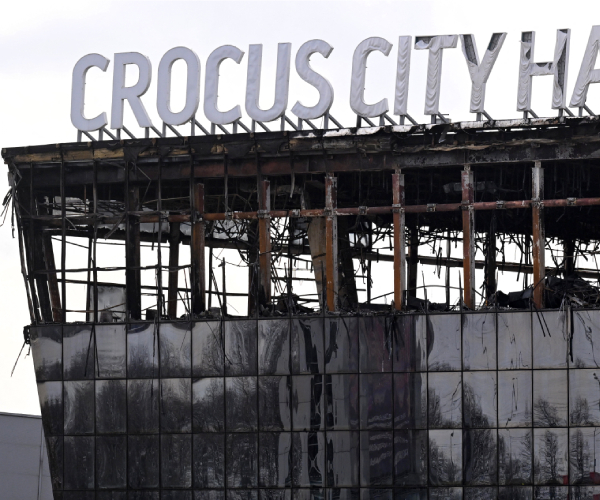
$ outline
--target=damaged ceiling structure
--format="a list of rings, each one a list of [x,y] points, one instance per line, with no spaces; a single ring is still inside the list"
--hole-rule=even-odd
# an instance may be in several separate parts
[[[450,123],[97,141],[2,149],[12,185],[4,205],[12,204],[31,321],[25,336],[32,346],[55,497],[59,499],[350,499],[466,499],[593,498],[600,493],[600,472],[596,472],[596,426],[600,426],[600,351],[595,341],[600,331],[600,273],[595,265],[600,243],[600,117],[553,118]],[[500,290],[498,273],[511,273],[520,279],[518,291]],[[424,268],[446,273],[443,286],[425,279]],[[223,252],[238,256],[237,266]]]

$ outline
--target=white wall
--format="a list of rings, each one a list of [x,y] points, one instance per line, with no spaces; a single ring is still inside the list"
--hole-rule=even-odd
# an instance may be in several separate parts
[[[40,417],[16,414],[0,413],[0,492],[3,500],[53,500],[45,441]]]

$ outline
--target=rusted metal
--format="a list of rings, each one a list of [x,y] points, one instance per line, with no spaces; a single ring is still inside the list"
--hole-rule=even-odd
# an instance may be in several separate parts
[[[497,285],[496,280],[496,260],[497,256],[496,245],[496,217],[493,213],[490,227],[487,234],[487,251],[485,257],[485,289],[488,300],[495,294]]]
[[[325,179],[325,186],[326,190],[325,195],[325,210],[327,214],[325,219],[326,223],[326,253],[325,266],[326,288],[326,296],[327,310],[332,312],[337,310],[338,306],[338,284],[339,280],[338,269],[338,252],[337,217],[335,213],[337,206],[337,179],[331,175],[327,175]]]
[[[180,240],[181,233],[180,228],[180,223],[171,223],[169,235],[169,262],[168,285],[168,295],[167,312],[170,319],[176,319],[177,315],[178,295],[179,256]]]
[[[299,210],[294,209],[290,210],[271,210],[266,212],[254,211],[240,211],[213,213],[205,213],[203,217],[204,221],[247,220],[256,220],[263,216],[267,216],[271,218],[304,217],[323,217],[329,213],[326,209],[311,209]],[[514,200],[512,201],[476,202],[471,205],[473,211],[488,211],[502,209],[527,209],[532,207],[532,200]],[[358,207],[338,208],[330,212],[337,216],[378,215],[387,215],[393,213],[394,206],[377,206],[375,207]],[[590,198],[575,198],[544,200],[544,208],[582,207],[587,206],[600,206],[600,196]],[[93,218],[93,216],[73,216],[68,218],[78,224],[93,224],[95,220],[102,224],[118,224],[122,218],[110,216]],[[22,220],[31,220],[42,221],[44,226],[51,227],[60,227],[61,223],[60,216],[33,216],[21,215]],[[129,214],[138,219],[140,223],[158,223],[161,215],[148,211]],[[404,209],[405,213],[415,214],[432,212],[432,204],[426,205],[406,205]],[[464,203],[450,203],[446,204],[435,204],[435,212],[454,212],[462,209]],[[167,216],[166,221],[178,223],[190,222],[193,217],[189,214],[175,214]]]
[[[405,220],[404,206],[405,204],[405,189],[404,174],[398,173],[392,174],[392,185],[394,210],[393,217],[393,228],[394,234],[393,238],[394,256],[394,308],[399,311],[403,309],[406,277],[406,263]]]
[[[408,253],[408,263],[407,286],[407,296],[415,298],[417,295],[417,282],[419,258],[418,252],[419,238],[419,232],[418,225],[414,224],[410,226],[410,235]]]
[[[532,169],[532,235],[533,239],[532,246],[533,270],[533,301],[535,306],[540,309],[544,306],[545,272],[545,236],[544,213],[544,173],[540,162],[535,162],[535,166]]]
[[[463,253],[464,293],[464,305],[470,309],[475,309],[475,281],[475,237],[474,233],[475,217],[473,208],[474,198],[474,176],[469,165],[465,165],[464,169],[461,173],[462,201]]]
[[[259,207],[258,218],[259,242],[259,297],[261,302],[266,306],[270,305],[271,301],[271,253],[270,216],[269,216],[271,204],[270,181],[266,180],[259,181]]]
[[[191,249],[191,271],[192,293],[192,312],[195,314],[201,314],[206,308],[206,294],[205,245],[205,230],[204,213],[205,205],[204,184],[196,182],[193,186],[193,202],[194,216],[192,226]]]

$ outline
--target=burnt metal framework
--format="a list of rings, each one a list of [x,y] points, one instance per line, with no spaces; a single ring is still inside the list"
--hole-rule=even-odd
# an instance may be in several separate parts
[[[446,288],[460,290],[461,304],[470,309],[493,303],[498,269],[532,273],[533,302],[538,309],[544,306],[546,273],[573,275],[577,256],[595,255],[598,246],[597,221],[600,178],[594,164],[600,150],[598,117],[554,119],[506,121],[328,131],[262,133],[221,136],[96,142],[6,149],[2,153],[9,166],[32,324],[68,320],[71,312],[85,313],[84,319],[98,321],[101,315],[141,320],[143,311],[170,318],[199,316],[218,303],[222,313],[227,314],[227,298],[241,293],[217,289],[212,249],[221,248],[237,249],[248,268],[248,315],[270,315],[276,309],[298,311],[304,308],[352,311],[359,307],[353,260],[358,260],[367,283],[367,308],[372,304],[372,261],[394,261],[393,282],[388,294],[395,310],[402,310],[416,293],[418,263],[462,268],[460,283],[446,283]],[[317,291],[310,299],[293,295],[293,270],[300,262],[310,262]],[[418,254],[419,243],[462,240],[463,261],[440,255],[433,258]],[[99,265],[98,243],[123,242],[126,265]],[[87,264],[74,268],[66,265],[71,244],[82,245],[88,250]],[[508,239],[520,243],[521,257],[518,263],[496,260]],[[68,291],[75,284],[84,285],[88,299],[84,307],[68,308]],[[547,270],[544,255],[562,244],[563,258]],[[151,263],[143,263],[140,249],[146,242],[157,250]],[[180,265],[180,245],[189,245],[190,265]],[[578,270],[581,277],[598,279],[594,267]],[[485,268],[485,283],[475,282],[475,268]],[[98,279],[98,272],[120,276],[111,282]],[[485,250],[485,262],[475,262],[477,246]],[[154,296],[154,303],[142,306],[142,296]],[[375,245],[388,239],[390,253]],[[225,259],[220,264],[225,285]],[[127,293],[119,295],[114,285]],[[53,260],[58,250],[60,262]]]
[[[596,428],[597,338],[598,269],[575,265],[598,254],[600,203],[600,118],[560,118],[511,121],[110,141],[5,149],[2,154],[9,168],[18,238],[32,324],[27,340],[31,340],[57,498],[208,498],[364,498],[532,498],[591,498],[596,492]],[[446,267],[445,304],[430,304],[431,284],[418,285],[419,265]],[[506,303],[497,289],[497,272],[516,270],[528,292]],[[227,260],[218,251],[238,251],[245,275],[235,290],[226,289]],[[374,267],[379,262],[394,262],[386,281],[373,283]],[[247,314],[234,319],[229,302],[233,296],[247,301]],[[305,280],[314,285],[313,296],[294,293]],[[506,261],[509,242],[520,250],[517,262]],[[366,302],[359,299],[358,278],[366,277]],[[394,303],[384,306],[372,296],[383,291]],[[299,278],[293,271],[310,265],[311,278]],[[451,256],[450,244],[462,245],[462,259]],[[462,269],[458,281],[449,276],[453,266]],[[434,248],[435,256],[422,255],[425,243]],[[74,260],[76,252],[84,252],[83,265]],[[509,313],[507,306],[529,310]],[[434,308],[455,313],[430,314]]]

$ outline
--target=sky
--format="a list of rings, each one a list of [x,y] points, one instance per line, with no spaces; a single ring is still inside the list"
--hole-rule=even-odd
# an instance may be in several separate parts
[[[487,85],[486,110],[494,118],[519,118],[516,108],[520,32],[536,31],[535,61],[552,61],[557,29],[572,29],[568,87],[570,98],[592,25],[600,24],[600,5],[597,1],[509,0],[503,2],[407,0],[383,1],[207,1],[33,2],[23,1],[1,3],[0,16],[4,21],[0,33],[0,148],[76,141],[76,133],[69,119],[72,69],[78,59],[89,53],[99,53],[113,61],[115,53],[135,51],[150,57],[154,76],[149,90],[142,100],[157,129],[161,125],[156,109],[156,72],[163,53],[176,46],[184,46],[196,51],[203,67],[213,49],[226,44],[237,46],[247,54],[239,65],[227,60],[221,67],[220,106],[224,110],[240,103],[244,122],[249,123],[244,107],[246,61],[249,44],[263,44],[263,73],[260,104],[267,109],[272,103],[277,43],[292,43],[292,62],[298,48],[307,40],[325,39],[334,49],[328,60],[315,55],[311,65],[332,83],[336,96],[330,113],[345,125],[356,124],[349,106],[350,76],[353,50],[362,40],[376,35],[395,45],[388,58],[377,52],[369,56],[365,96],[366,102],[375,102],[385,97],[393,107],[398,37],[474,33],[481,58],[493,32],[509,33]],[[23,343],[22,329],[29,321],[17,242],[11,235],[10,213],[0,231],[0,412],[40,414],[31,357],[25,347],[11,376]],[[444,52],[440,110],[454,121],[474,120],[469,111],[470,79],[460,45]],[[427,62],[427,51],[412,51],[408,112],[420,123],[430,122],[423,113]],[[110,112],[112,71],[112,65],[104,72],[90,70],[87,87],[86,113],[91,117],[103,111]],[[539,116],[556,116],[551,107],[552,77],[534,78],[532,107]],[[305,105],[316,104],[317,92],[301,80],[292,67],[288,111],[298,99]],[[184,104],[184,65],[174,64],[172,107],[176,110]],[[600,111],[600,85],[592,85],[587,101],[592,110]],[[125,125],[135,134],[142,134],[131,112],[126,108]],[[6,176],[0,176],[0,196],[8,191]],[[133,83],[137,75],[130,73],[127,82]],[[201,96],[205,77],[202,71]],[[207,124],[199,110],[199,120]]]

